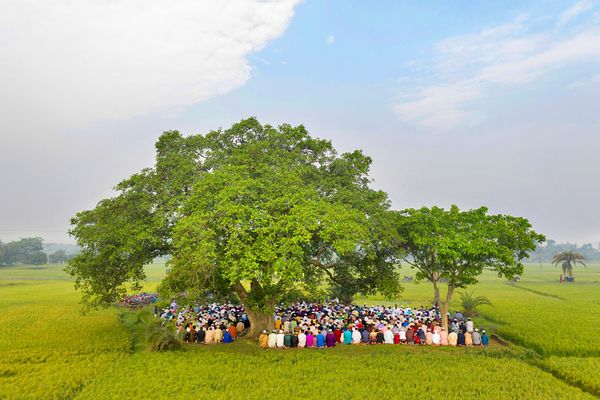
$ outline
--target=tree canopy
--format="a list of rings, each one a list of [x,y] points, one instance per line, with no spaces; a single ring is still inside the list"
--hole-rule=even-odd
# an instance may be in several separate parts
[[[526,219],[507,215],[490,215],[485,207],[461,212],[457,206],[453,206],[448,210],[437,207],[405,210],[399,213],[398,224],[398,232],[404,241],[403,246],[407,255],[405,261],[417,271],[416,280],[429,280],[434,286],[434,301],[439,305],[444,325],[447,329],[447,312],[455,290],[475,284],[479,275],[486,269],[496,271],[498,276],[510,278],[523,272],[522,260],[528,257],[528,252],[533,251],[536,244],[545,240],[544,236],[536,233]],[[442,285],[446,287],[445,297],[441,292]]]
[[[39,265],[47,263],[47,255],[43,251],[43,239],[38,237],[33,238],[24,238],[4,244],[0,242],[0,265],[29,264]]]
[[[379,291],[392,297],[400,291],[396,269],[399,238],[393,223],[386,193],[370,189],[369,169],[372,161],[360,151],[338,154],[329,141],[311,137],[304,127],[262,125],[252,117],[223,130],[185,137],[176,131],[165,132],[156,143],[156,165],[134,175],[117,185],[118,196],[100,201],[95,209],[79,212],[72,220],[72,232],[82,252],[69,262],[68,270],[76,279],[76,286],[83,291],[85,305],[94,307],[111,304],[124,293],[127,283],[138,289],[144,275],[143,266],[159,256],[170,255],[169,272],[161,285],[161,292],[172,294],[184,292],[198,294],[209,292],[224,295],[235,293],[246,306],[254,331],[265,328],[275,304],[294,291],[313,292],[325,281],[342,289],[349,295]]]

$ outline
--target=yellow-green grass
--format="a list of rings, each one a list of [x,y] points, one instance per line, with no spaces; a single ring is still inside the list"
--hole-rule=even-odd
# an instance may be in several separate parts
[[[480,282],[477,286],[464,289],[468,291],[475,290],[475,295],[484,295],[492,301],[493,307],[483,305],[480,309],[482,316],[475,319],[476,324],[492,331],[507,339],[534,350],[543,355],[580,356],[600,356],[600,344],[596,330],[600,313],[600,265],[589,265],[587,269],[581,268],[577,270],[575,283],[559,283],[560,269],[548,264],[543,265],[540,272],[539,265],[529,264],[519,283],[511,283],[498,277],[492,272],[486,272],[479,278]],[[432,304],[432,286],[423,281],[422,283],[404,283],[405,290],[400,299],[388,301],[379,296],[363,297],[357,299],[359,303],[395,304],[418,306]],[[460,288],[454,296],[450,312],[460,308]],[[410,275],[411,270],[407,269],[404,274]]]
[[[557,277],[560,272],[552,266],[530,266],[517,287],[509,285],[491,273],[484,273],[475,294],[489,296],[495,307],[481,307],[486,318],[475,319],[478,324],[543,355],[532,362],[509,348],[467,349],[410,348],[406,346],[341,346],[332,350],[261,351],[255,343],[237,342],[232,345],[204,346],[186,346],[187,351],[163,354],[143,352],[143,347],[131,340],[132,329],[119,322],[122,311],[116,308],[93,312],[86,316],[80,315],[79,294],[73,290],[73,281],[57,266],[33,269],[29,267],[0,268],[0,399],[123,398],[230,398],[234,396],[245,398],[295,398],[325,395],[348,398],[382,396],[394,398],[427,393],[447,397],[465,396],[475,398],[592,398],[576,386],[598,395],[598,358],[581,358],[598,353],[597,314],[600,298],[600,268],[592,266],[586,270],[576,271],[576,283],[559,285]],[[429,305],[432,297],[431,285],[407,283],[402,298],[387,301],[378,295],[356,300],[373,304]],[[156,264],[147,268],[148,279],[144,289],[153,291],[164,274],[165,264]],[[460,301],[457,294],[452,309],[458,308]],[[406,269],[402,274],[411,275],[413,271]]]
[[[549,357],[540,362],[543,367],[562,379],[575,385],[581,387],[585,387],[588,391],[600,396],[600,358],[594,358],[590,357],[586,358],[562,357]]]
[[[594,397],[558,380],[549,374],[516,359],[501,359],[486,356],[481,351],[441,351],[395,346],[341,346],[328,350],[305,349],[273,350],[260,350],[253,343],[240,342],[229,345],[213,346],[197,346],[191,351],[181,353],[149,354],[136,354],[126,359],[81,392],[77,399],[157,398],[184,399],[191,397],[218,399],[242,398],[246,399],[307,398],[321,397],[332,398],[408,398],[423,396],[504,399],[581,399]]]
[[[548,266],[541,274],[538,269],[530,265],[521,282],[514,284],[485,280],[477,287],[477,293],[487,296],[493,303],[494,307],[482,306],[482,313],[489,323],[495,326],[495,330],[503,337],[532,349],[543,355],[580,356],[600,356],[600,342],[597,338],[597,326],[600,313],[600,268],[591,265],[586,271],[588,273],[581,278],[578,273],[575,283],[558,283],[557,270]]]
[[[118,359],[129,352],[130,344],[129,334],[120,324],[115,310],[106,310],[92,313],[84,317],[80,314],[79,295],[74,292],[72,284],[57,266],[50,271],[38,270],[0,268],[0,399],[57,399],[70,398]]]

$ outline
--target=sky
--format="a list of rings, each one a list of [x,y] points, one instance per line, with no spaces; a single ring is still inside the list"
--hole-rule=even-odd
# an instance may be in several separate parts
[[[387,191],[395,209],[436,205],[472,208],[487,205],[491,211],[527,217],[538,231],[557,241],[600,244],[600,0],[560,1],[375,1],[224,0],[220,1],[96,0],[0,0],[0,239],[5,241],[38,235],[52,242],[74,242],[68,235],[69,220],[78,211],[93,208],[100,199],[114,195],[112,187],[127,176],[153,164],[154,142],[164,130],[176,129],[185,134],[204,133],[255,115],[263,124],[303,124],[314,136],[330,139],[339,151],[361,149],[373,158],[373,187]]]

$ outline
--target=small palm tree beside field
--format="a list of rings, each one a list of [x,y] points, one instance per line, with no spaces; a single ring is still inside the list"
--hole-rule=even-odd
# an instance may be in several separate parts
[[[491,301],[487,297],[483,296],[474,296],[474,291],[470,292],[464,292],[460,293],[461,302],[463,311],[463,315],[466,317],[473,317],[478,315],[477,311],[477,307],[483,305],[488,305],[492,306]]]
[[[573,278],[573,267],[578,263],[586,267],[586,264],[582,261],[586,258],[581,254],[576,252],[570,251],[565,251],[556,254],[553,258],[552,262],[556,267],[559,263],[563,263],[561,264],[563,275]]]

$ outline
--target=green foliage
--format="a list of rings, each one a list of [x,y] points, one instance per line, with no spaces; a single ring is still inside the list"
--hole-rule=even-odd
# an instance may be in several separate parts
[[[39,265],[47,263],[47,257],[43,250],[43,239],[38,237],[33,238],[24,238],[4,244],[0,242],[0,265],[30,264]]]
[[[27,254],[23,261],[23,263],[27,264],[38,265],[42,265],[47,263],[48,259],[48,255],[42,251],[35,251],[28,254]]]
[[[581,245],[567,242],[565,243],[558,243],[554,240],[548,239],[546,243],[536,246],[535,252],[531,253],[530,258],[533,261],[544,262],[546,263],[551,262],[554,256],[559,253],[569,251],[575,252],[581,254],[588,261],[600,262],[600,248],[596,248],[592,243],[585,243]]]
[[[175,332],[173,327],[169,325],[163,327],[159,323],[150,325],[147,349],[150,351],[173,351],[182,349],[182,342]]]
[[[474,291],[470,292],[463,292],[459,293],[461,299],[461,303],[463,314],[467,317],[473,317],[478,315],[477,311],[477,307],[483,305],[493,305],[488,298],[484,296],[474,296]]]
[[[67,254],[65,250],[60,249],[58,250],[57,250],[53,253],[49,255],[49,259],[50,263],[63,263],[74,257],[73,255]]]
[[[234,291],[248,308],[260,313],[266,313],[289,293],[298,290],[313,292],[326,279],[352,292],[368,294],[379,290],[392,297],[401,292],[395,267],[399,240],[390,220],[389,202],[385,193],[370,189],[368,175],[371,159],[358,151],[338,155],[329,141],[314,138],[302,127],[261,125],[256,119],[250,118],[223,130],[185,137],[175,131],[165,132],[156,143],[156,165],[119,183],[119,196],[101,201],[95,209],[78,213],[72,220],[72,232],[82,252],[69,263],[68,272],[76,278],[76,287],[83,291],[85,304],[91,307],[106,306],[123,294],[127,283],[137,288],[144,277],[143,266],[159,255],[172,255],[168,265],[170,271],[160,288],[162,294],[177,295],[186,292],[198,297],[210,295],[225,296]]]
[[[557,254],[553,257],[552,262],[555,265],[561,264],[562,271],[564,275],[571,277],[573,276],[573,267],[577,264],[582,264],[585,268],[586,264],[582,261],[586,258],[579,253],[571,251],[565,251]]]
[[[499,277],[512,277],[523,272],[523,260],[528,257],[528,252],[533,251],[536,243],[545,240],[544,236],[533,231],[529,222],[523,218],[506,215],[489,215],[486,207],[461,212],[456,205],[447,210],[437,207],[405,210],[399,213],[398,228],[400,235],[404,240],[403,245],[408,255],[405,261],[418,271],[414,277],[418,280],[427,280],[433,283],[435,301],[440,303],[444,324],[447,325],[446,314],[455,289],[462,288],[475,284],[484,270],[494,270]],[[447,290],[444,300],[440,296],[440,284],[446,282]]]

